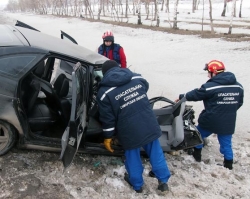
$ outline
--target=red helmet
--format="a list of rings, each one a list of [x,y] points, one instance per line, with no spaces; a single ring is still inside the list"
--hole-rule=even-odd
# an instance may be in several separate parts
[[[110,41],[114,42],[114,37],[113,33],[109,30],[105,32],[104,33],[102,37],[104,41]]]
[[[216,60],[214,60],[210,61],[207,65],[206,63],[204,70],[206,70],[212,73],[217,74],[223,72],[224,72],[225,68],[224,64],[220,61]]]

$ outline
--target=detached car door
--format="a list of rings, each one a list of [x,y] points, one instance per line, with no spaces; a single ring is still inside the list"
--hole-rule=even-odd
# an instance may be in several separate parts
[[[89,83],[89,71],[88,67],[83,68],[79,62],[74,66],[74,70],[72,73],[72,102],[70,120],[68,126],[65,131],[62,137],[62,149],[60,158],[62,161],[65,169],[69,167],[71,164],[75,155],[78,150],[81,140],[84,131],[86,126],[87,106],[87,102]]]

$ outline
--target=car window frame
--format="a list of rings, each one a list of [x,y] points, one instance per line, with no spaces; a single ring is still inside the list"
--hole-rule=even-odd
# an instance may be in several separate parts
[[[22,70],[19,70],[19,72],[15,74],[5,72],[1,70],[0,73],[1,76],[5,76],[10,77],[15,79],[19,79],[21,78],[28,73],[28,71],[32,70],[35,66],[44,56],[44,54],[25,53],[21,53],[23,54],[10,54],[2,56],[0,56],[0,60],[3,59],[11,57],[29,56],[35,57],[31,61],[22,68]]]

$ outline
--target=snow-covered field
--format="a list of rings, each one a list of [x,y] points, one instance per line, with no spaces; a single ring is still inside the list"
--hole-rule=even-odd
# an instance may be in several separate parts
[[[79,44],[95,51],[102,41],[101,36],[105,30],[110,29],[114,32],[116,42],[124,47],[130,69],[143,75],[150,84],[149,97],[162,96],[175,100],[180,93],[184,93],[199,86],[207,80],[207,73],[202,70],[205,64],[214,58],[223,61],[227,70],[233,72],[244,88],[245,93],[244,104],[238,112],[236,131],[233,137],[234,163],[234,169],[231,171],[216,164],[222,164],[223,158],[219,151],[219,146],[216,136],[210,137],[209,143],[202,152],[202,162],[198,163],[189,155],[181,151],[179,156],[166,155],[167,161],[172,174],[169,182],[170,192],[164,195],[156,191],[157,181],[147,176],[150,169],[150,163],[144,158],[144,178],[145,182],[143,194],[136,194],[123,179],[125,169],[120,157],[93,156],[78,154],[69,170],[64,174],[62,164],[58,159],[60,154],[31,151],[19,151],[15,150],[0,158],[0,198],[113,198],[146,198],[150,199],[167,198],[211,198],[220,199],[224,198],[231,199],[242,198],[247,199],[250,195],[250,129],[249,125],[250,99],[249,79],[250,73],[250,42],[228,42],[222,39],[202,39],[196,36],[177,35],[142,29],[135,29],[94,22],[90,22],[73,18],[58,18],[50,16],[38,16],[30,14],[10,13],[0,13],[0,17],[12,24],[18,19],[46,33],[60,38],[60,29],[74,37]],[[199,113],[203,108],[202,102],[187,102],[193,106],[197,117]],[[247,0],[242,1],[249,15],[250,4]],[[250,16],[243,19],[250,21]],[[220,14],[222,6],[218,11]]]

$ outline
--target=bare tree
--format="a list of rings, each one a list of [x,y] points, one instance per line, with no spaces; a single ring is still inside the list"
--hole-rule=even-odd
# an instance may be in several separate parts
[[[123,11],[122,0],[119,0],[117,7],[118,13],[122,13],[120,14],[123,15]]]
[[[98,7],[98,15],[97,19],[100,20],[100,17],[103,6],[103,0],[99,0]]]
[[[177,26],[177,17],[178,11],[177,13],[178,8],[178,4],[179,0],[175,0],[174,9],[174,17],[173,24],[173,28],[175,29],[179,28]]]
[[[227,3],[228,0],[224,0],[224,5],[223,10],[221,16],[225,16],[226,11]]]
[[[35,2],[37,3],[37,7],[39,14],[47,14],[47,4],[46,0],[42,0]]]
[[[57,5],[58,1],[56,0],[52,0],[52,14],[57,14]]]
[[[126,0],[125,14],[125,17],[128,18],[128,11],[129,5],[128,4],[128,0]]]
[[[242,4],[243,0],[241,0],[239,13],[239,17],[241,18],[242,16],[241,12],[242,8]]]
[[[213,20],[212,15],[212,4],[211,0],[209,0],[209,13],[210,21],[211,33],[214,34]]]
[[[148,20],[150,12],[149,7],[150,0],[146,0],[144,3],[145,6],[146,16],[145,20]]]
[[[170,16],[169,9],[166,9],[167,14],[168,22],[170,26],[170,28],[173,28],[171,22]],[[168,1],[170,0],[166,0]]]
[[[133,11],[133,15],[135,16],[137,8],[136,3],[135,1],[137,0],[133,0],[133,5],[132,3],[133,7],[132,9]],[[138,12],[137,11],[137,13],[138,13]]]
[[[233,3],[231,12],[231,16],[229,29],[228,34],[231,34],[232,32],[232,26],[234,14],[234,12],[236,4],[236,0],[233,0],[232,4]]]
[[[158,14],[157,13],[157,18],[156,27],[159,27],[160,23],[160,19]]]
[[[236,17],[236,2],[234,6],[233,4],[234,10],[234,17]]]
[[[197,0],[193,0],[192,5],[192,13],[194,13],[196,9]]]
[[[202,30],[203,32],[203,28],[204,22],[203,24],[204,18],[204,0],[203,0],[202,11]]]
[[[121,21],[121,18],[120,20],[118,9],[117,11],[115,0],[112,0],[108,2],[111,4],[111,17],[112,17],[114,21]]]
[[[156,19],[156,27],[159,27],[160,22],[159,11],[158,7],[157,0],[155,0],[154,4],[155,2],[155,9],[154,20],[153,18],[154,22]]]
[[[73,5],[74,11],[74,16],[77,16],[78,4],[77,0],[74,0],[74,7]]]
[[[61,15],[65,15],[68,16],[69,15],[68,8],[68,1],[71,1],[69,0],[61,0],[59,1],[60,13]]]
[[[92,7],[92,11],[95,12],[95,0],[93,0]],[[80,2],[82,1],[80,0],[79,0]]]
[[[89,0],[84,0],[85,12],[86,19],[88,16],[88,12],[90,17],[90,18],[94,19],[94,16],[91,8],[91,4],[90,4]]]
[[[141,16],[141,1],[139,0],[139,2],[137,6],[138,19],[137,22],[138,25],[142,25]]]
[[[137,23],[138,25],[142,25],[141,16],[140,10],[138,13],[138,19]]]
[[[106,16],[105,8],[105,4],[104,0],[103,0],[102,4],[103,16]],[[105,3],[108,4],[108,2]]]
[[[200,0],[195,0],[197,1],[196,4],[196,10],[198,10],[198,5],[199,7]]]
[[[25,12],[26,10],[26,8],[25,3],[26,5],[25,0],[19,0],[18,5],[20,9],[21,12]],[[11,1],[10,2],[11,4]]]
[[[165,3],[166,8],[165,12],[169,13],[169,0],[166,0],[166,5]]]
[[[164,4],[164,0],[162,0],[161,5],[161,9],[159,10],[163,11]]]
[[[158,12],[158,7],[157,0],[154,0],[154,6],[155,10],[154,8],[154,15],[153,20],[154,22],[157,18]]]
[[[14,0],[9,0],[8,5],[7,3],[6,9],[12,12],[18,11],[19,7],[18,2],[17,2]],[[25,9],[24,6],[23,9]]]

